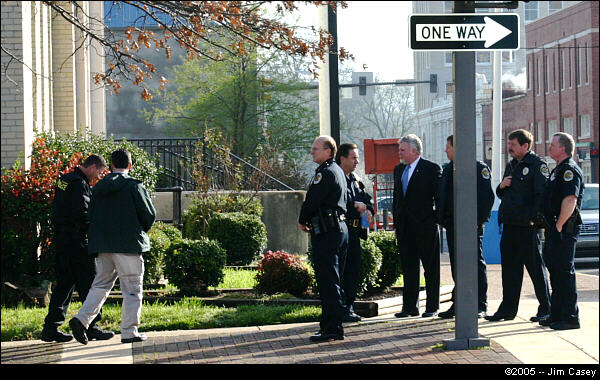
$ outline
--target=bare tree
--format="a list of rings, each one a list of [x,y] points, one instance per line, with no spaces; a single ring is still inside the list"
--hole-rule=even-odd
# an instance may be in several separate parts
[[[106,58],[107,68],[104,73],[94,73],[95,82],[111,86],[115,93],[119,92],[119,79],[124,78],[141,88],[141,95],[144,100],[150,99],[152,95],[144,85],[144,80],[160,75],[153,64],[139,54],[142,49],[161,49],[169,59],[175,43],[184,49],[189,59],[198,58],[216,61],[225,60],[228,56],[245,56],[251,51],[250,47],[281,50],[291,55],[310,57],[312,64],[311,71],[316,77],[317,59],[324,59],[333,40],[332,36],[326,31],[314,28],[289,25],[280,20],[285,16],[299,10],[298,3],[308,3],[316,5],[328,5],[335,9],[339,5],[346,8],[346,3],[339,1],[326,1],[304,2],[284,1],[275,3],[267,1],[113,1],[111,8],[129,6],[137,9],[140,15],[135,21],[136,26],[126,28],[126,39],[114,35],[107,27],[104,20],[89,16],[79,1],[39,1],[53,10],[53,16],[62,17],[80,31],[83,37],[76,45],[78,50],[94,40],[104,49],[101,53]],[[1,51],[11,58],[1,71],[6,75],[9,65],[15,61],[24,64],[23,58],[2,44]],[[353,57],[341,46],[337,55],[341,61]],[[149,30],[146,25],[158,26],[159,32]],[[160,80],[161,88],[168,80],[161,75]],[[222,44],[225,35],[230,42]],[[105,30],[104,35],[97,30]]]

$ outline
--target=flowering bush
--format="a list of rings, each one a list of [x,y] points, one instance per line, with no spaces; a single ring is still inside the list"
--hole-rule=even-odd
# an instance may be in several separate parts
[[[259,271],[256,277],[257,281],[256,290],[260,293],[264,294],[287,293],[297,296],[301,296],[306,293],[309,286],[312,282],[312,277],[308,269],[302,263],[299,256],[290,254],[284,251],[267,251],[264,256],[259,265]]]
[[[49,149],[43,139],[37,138],[33,141],[31,165],[30,169],[26,171],[21,166],[19,159],[12,168],[7,170],[3,169],[1,179],[1,223],[2,249],[1,253],[2,281],[15,281],[24,286],[39,285],[40,279],[54,279],[54,254],[51,243],[52,231],[51,219],[52,203],[54,196],[54,184],[59,175],[68,172],[78,165],[83,158],[82,152],[78,152],[72,155],[65,161],[58,158],[59,154],[56,150]]]

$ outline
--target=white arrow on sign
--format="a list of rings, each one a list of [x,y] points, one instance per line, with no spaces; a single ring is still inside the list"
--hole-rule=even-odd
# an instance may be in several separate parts
[[[484,24],[416,24],[416,41],[425,41],[429,42],[436,41],[485,41],[484,47],[487,48],[509,35],[512,31],[492,19],[488,17],[484,17]]]

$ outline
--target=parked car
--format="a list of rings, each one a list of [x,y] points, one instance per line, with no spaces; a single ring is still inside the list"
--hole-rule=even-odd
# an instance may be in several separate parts
[[[377,198],[377,214],[370,224],[370,229],[374,230],[375,226],[374,225],[374,220],[378,221],[377,222],[377,229],[380,230],[384,228],[383,223],[383,216],[384,210],[387,210],[388,222],[387,229],[393,229],[393,196],[381,196]]]
[[[599,184],[585,184],[585,188],[581,208],[581,215],[583,223],[578,241],[576,246],[575,263],[599,263]]]

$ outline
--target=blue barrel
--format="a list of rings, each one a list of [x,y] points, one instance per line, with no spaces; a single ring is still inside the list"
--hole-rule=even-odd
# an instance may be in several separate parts
[[[498,220],[498,212],[499,211],[495,210],[491,212],[490,220],[485,224],[482,247],[483,253],[483,257],[487,264],[501,264],[500,244],[500,240],[501,236],[500,231],[497,220]]]

